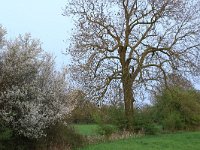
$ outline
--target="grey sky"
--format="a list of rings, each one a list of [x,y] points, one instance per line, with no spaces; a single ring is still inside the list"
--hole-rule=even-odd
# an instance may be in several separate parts
[[[64,64],[66,64],[69,62],[69,58],[61,53],[66,51],[65,50],[69,41],[66,39],[69,39],[70,33],[72,26],[70,19],[62,16],[63,10],[67,1],[68,0],[0,0],[0,23],[6,28],[8,33],[7,38],[14,38],[20,34],[29,33],[35,38],[40,39],[43,44],[43,49],[55,55],[56,57],[56,63],[59,68]],[[195,83],[196,87],[200,89],[199,83]]]
[[[7,36],[9,38],[13,38],[21,34],[27,33],[31,33],[32,37],[40,39],[43,44],[42,46],[44,50],[48,51],[56,56],[56,61],[58,67],[69,62],[69,60],[66,56],[61,53],[65,51],[68,42],[67,39],[69,38],[71,27],[72,29],[72,24],[68,18],[62,16],[63,9],[65,6],[67,0],[0,0],[0,23],[6,28],[8,33]]]

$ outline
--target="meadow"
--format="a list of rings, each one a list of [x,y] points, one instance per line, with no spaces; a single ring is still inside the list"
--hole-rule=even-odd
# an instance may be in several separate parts
[[[164,134],[147,136],[137,137],[131,137],[127,139],[111,141],[108,141],[101,143],[89,145],[83,148],[79,149],[80,150],[199,150],[200,148],[200,132],[177,132],[179,133]],[[75,129],[80,133],[84,135],[88,135],[92,136],[97,135],[96,129],[99,127],[96,125],[75,125]]]
[[[73,126],[78,133],[85,136],[91,136],[99,134],[97,133],[98,125],[96,124],[74,124]]]

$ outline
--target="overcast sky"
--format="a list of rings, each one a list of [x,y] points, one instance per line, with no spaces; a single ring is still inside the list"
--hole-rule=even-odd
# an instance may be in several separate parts
[[[43,44],[42,46],[44,50],[49,52],[55,56],[56,56],[56,63],[59,68],[63,64],[67,64],[70,59],[61,53],[66,51],[65,50],[69,42],[68,40],[70,35],[70,31],[72,27],[71,21],[66,17],[62,16],[63,10],[65,6],[67,0],[0,0],[0,23],[3,27],[7,29],[7,38],[13,38],[21,34],[27,33],[31,33],[32,37],[40,39]]]
[[[70,33],[72,26],[72,22],[66,17],[62,16],[63,10],[65,6],[67,0],[0,0],[0,23],[6,28],[8,33],[7,38],[13,38],[19,35],[19,34],[30,33],[33,37],[41,40],[43,49],[47,51],[56,56],[56,63],[59,69],[63,64],[69,63],[69,58],[61,53],[66,51],[65,50],[69,41]],[[195,85],[200,89],[199,83]]]

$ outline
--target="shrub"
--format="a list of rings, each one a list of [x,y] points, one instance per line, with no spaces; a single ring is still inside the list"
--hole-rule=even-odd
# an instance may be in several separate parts
[[[8,128],[1,127],[0,132],[0,141],[4,141],[9,140],[12,136],[12,130]]]
[[[98,108],[98,107],[87,99],[86,98],[85,94],[80,90],[76,90],[77,94],[76,101],[76,106],[73,111],[72,111],[69,119],[72,123],[79,124],[79,123],[84,124],[94,123],[94,120],[93,115],[96,111]]]
[[[36,149],[37,141],[34,139],[30,139],[26,137],[18,135],[15,135],[13,131],[11,129],[7,128],[5,128],[4,132],[1,132],[0,135],[1,136],[0,143],[0,149],[3,150],[28,150],[26,149],[30,150],[34,150]]]
[[[112,125],[104,124],[102,126],[101,124],[97,130],[97,134],[98,133],[101,135],[106,135],[104,136],[109,137],[112,133],[116,132],[116,128]]]
[[[164,129],[173,131],[178,130],[189,129],[198,127],[200,124],[200,94],[196,91],[192,89],[185,89],[178,87],[171,87],[171,89],[170,90],[164,89],[160,95],[157,95],[154,108],[155,114],[155,119],[158,123],[162,124]]]
[[[69,94],[67,91],[66,74],[65,70],[60,71],[56,71],[54,67],[54,62],[53,58],[42,50],[39,40],[32,39],[30,35],[26,34],[25,36],[20,36],[14,40],[9,42],[5,41],[4,49],[0,53],[0,118],[5,122],[6,126],[13,131],[15,135],[23,136],[31,139],[33,138],[37,139],[45,135],[44,130],[49,126],[53,124],[59,120],[60,121],[73,110],[74,106],[73,100],[74,99],[72,94],[69,98]]]
[[[152,107],[150,106],[145,106],[145,107],[138,109],[135,110],[134,120],[133,123],[134,131],[138,133],[139,132],[145,134],[149,134],[153,135],[157,134],[161,132],[161,128],[154,122],[152,111]]]
[[[144,130],[145,134],[150,135],[154,135],[158,134],[162,132],[162,126],[160,126],[154,123],[152,123],[144,126]]]
[[[1,125],[0,128],[0,148],[1,150],[8,149],[6,146],[8,145],[8,141],[11,140],[12,136],[12,130],[10,130],[10,129],[5,127]]]
[[[111,119],[110,119],[112,124],[113,124],[120,130],[122,130],[127,129],[128,121],[125,116],[125,113],[124,108],[120,107],[111,107],[109,113]]]
[[[37,148],[40,150],[46,150],[63,149],[61,150],[70,149],[74,149],[80,147],[81,147],[85,144],[85,140],[84,137],[79,134],[71,127],[62,123],[58,123],[50,127],[46,130],[47,136],[40,139],[37,144]]]
[[[174,131],[183,129],[185,126],[185,122],[182,120],[180,119],[182,119],[180,114],[178,113],[180,112],[170,112],[172,113],[168,114],[167,115],[163,120],[162,122],[163,126],[163,127],[165,130]]]
[[[12,130],[5,128],[3,131],[1,127],[0,138],[0,149],[3,150],[58,150],[56,149],[66,150],[73,149],[81,147],[86,143],[85,138],[77,133],[76,133],[74,129],[61,123],[56,123],[58,124],[53,125],[47,129],[46,130],[46,135],[47,136],[36,139],[31,139],[21,135],[17,135],[13,134]]]
[[[63,142],[62,137],[64,137],[57,127],[63,130],[63,134],[67,132],[69,136],[75,136],[75,133],[66,131],[60,126],[55,123],[62,122],[68,114],[72,111],[75,106],[75,93],[69,93],[66,78],[66,69],[59,71],[56,70],[54,66],[55,65],[53,57],[42,50],[40,41],[31,38],[30,34],[25,34],[24,36],[20,36],[14,40],[7,41],[4,37],[4,31],[0,25],[0,103],[0,125],[3,124],[0,128],[1,149],[5,148],[11,150],[15,149],[20,150],[35,149],[38,143],[46,142],[50,144],[57,141],[52,141],[52,137],[60,137]],[[74,137],[72,141],[68,144],[73,147]],[[57,135],[50,135],[51,131]],[[47,142],[51,140],[51,143]],[[62,147],[62,143],[59,143]],[[76,138],[78,139],[78,134]],[[68,142],[71,138],[67,140]]]

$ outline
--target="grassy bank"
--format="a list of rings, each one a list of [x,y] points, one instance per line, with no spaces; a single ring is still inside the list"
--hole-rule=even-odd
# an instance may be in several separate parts
[[[120,140],[111,142],[107,142],[99,144],[93,145],[89,145],[89,146],[82,149],[80,150],[104,150],[102,149],[109,150],[155,150],[199,150],[200,146],[200,141],[199,143],[200,136],[200,132],[184,132],[182,133],[170,134],[166,134],[154,136],[148,136],[137,138],[131,138],[124,140]]]

